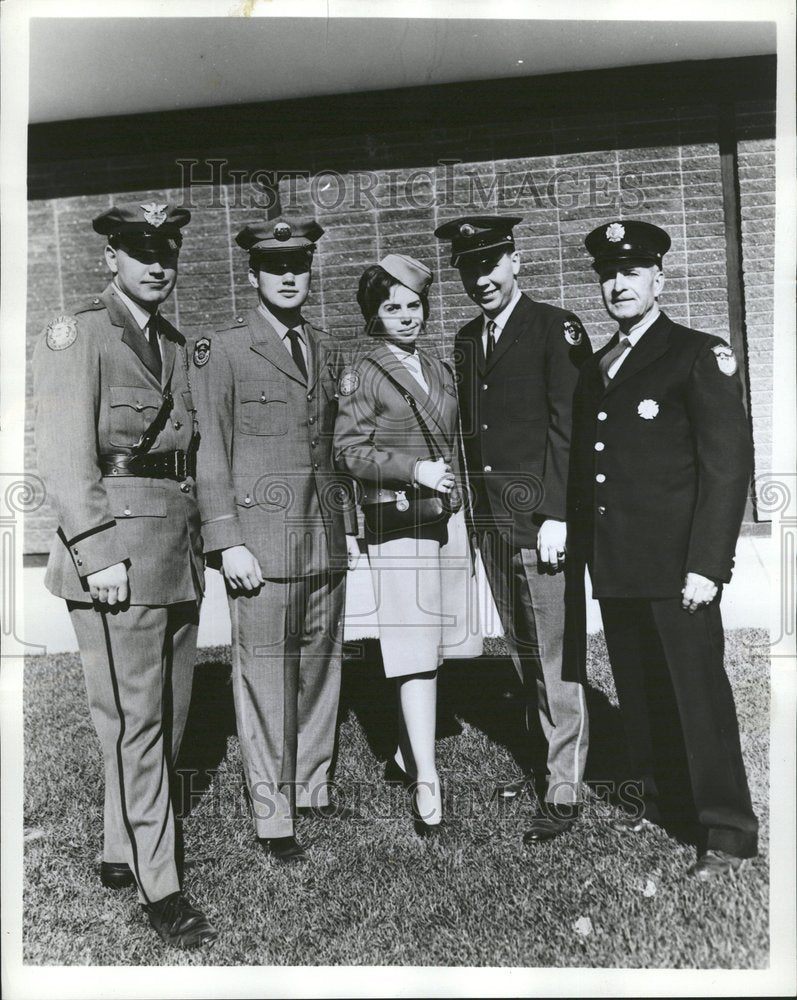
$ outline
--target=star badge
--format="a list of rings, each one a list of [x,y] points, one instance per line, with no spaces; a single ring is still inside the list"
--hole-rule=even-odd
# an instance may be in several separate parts
[[[167,204],[158,204],[153,202],[144,204],[140,206],[144,214],[145,219],[148,224],[156,228],[162,225],[166,220],[166,214]]]

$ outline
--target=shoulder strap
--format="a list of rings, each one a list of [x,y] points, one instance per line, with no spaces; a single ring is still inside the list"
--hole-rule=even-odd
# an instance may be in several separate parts
[[[371,357],[365,359],[377,368],[403,397],[409,406],[417,421],[433,460],[441,457],[428,426],[419,411],[415,398],[392,376],[390,372]]]
[[[147,427],[131,450],[133,455],[139,457],[149,452],[158,436],[165,426],[173,405],[173,398],[171,390],[171,377],[163,392],[163,401],[151,424]]]

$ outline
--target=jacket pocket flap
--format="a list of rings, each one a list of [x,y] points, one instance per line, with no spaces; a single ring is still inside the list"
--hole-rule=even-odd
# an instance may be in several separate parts
[[[163,399],[157,391],[140,387],[116,386],[109,386],[110,407],[126,406],[140,412],[146,409],[158,409]]]
[[[166,504],[165,489],[161,487],[146,486],[138,484],[129,486],[120,480],[116,480],[118,484],[108,490],[113,516],[121,521],[129,518],[145,516],[154,517],[166,517]]]
[[[258,379],[259,380],[243,380],[237,383],[236,390],[241,403],[258,402],[262,403],[271,402],[287,402],[285,388],[279,381]]]

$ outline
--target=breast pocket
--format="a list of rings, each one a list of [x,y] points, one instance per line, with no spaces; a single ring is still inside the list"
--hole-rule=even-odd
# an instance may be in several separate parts
[[[287,433],[287,401],[285,388],[278,380],[246,380],[236,383],[236,394],[238,401],[238,429],[241,433],[256,435],[283,435]]]
[[[109,424],[109,442],[111,446],[127,448],[132,447],[139,439],[143,433],[152,423],[162,403],[162,397],[157,390],[139,387],[119,386],[109,386],[110,413]]]

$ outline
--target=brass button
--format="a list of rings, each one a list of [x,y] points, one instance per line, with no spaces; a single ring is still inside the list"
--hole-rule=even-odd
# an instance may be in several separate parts
[[[601,421],[605,421],[607,418],[607,414],[605,411],[601,411],[597,413],[597,419]]]
[[[484,467],[484,472],[491,472],[492,470],[492,466],[488,465],[487,465],[485,466]]]
[[[83,563],[81,559],[77,557],[76,561],[77,565],[82,566]]]
[[[600,515],[604,515],[606,512],[606,507],[604,506],[598,506],[597,510]]]
[[[310,416],[309,419],[309,424],[314,424],[316,419],[315,416]]]
[[[178,420],[175,420],[173,425],[176,430],[179,430],[182,426],[182,422]]]
[[[481,426],[482,430],[487,430],[488,428],[488,424],[484,423]]]
[[[241,316],[237,316],[236,318],[236,322],[241,323],[245,322],[244,321],[244,318]]]
[[[265,392],[261,392],[260,399],[261,402],[265,402],[266,400],[266,396]]]
[[[135,410],[138,412],[142,412],[144,407],[143,406],[140,402],[136,402],[135,406]]]
[[[130,508],[125,508],[124,513],[125,516],[129,516],[131,515],[131,511]]]
[[[307,395],[307,399],[308,401],[312,401],[313,399],[313,397],[312,393],[308,393]]]
[[[488,384],[485,383],[481,385],[483,390],[487,390],[488,388]]]
[[[247,494],[244,499],[244,503],[248,505],[252,503],[251,498],[249,494]]]
[[[313,464],[313,468],[314,470],[318,470],[319,466],[317,462],[314,462]]]
[[[316,448],[318,444],[318,440],[317,439],[313,439],[311,442],[311,446],[312,448]]]
[[[188,482],[183,482],[180,486],[181,491],[187,494],[191,492],[191,486]]]
[[[601,473],[600,473],[595,476],[595,481],[599,483],[604,483],[606,479],[605,475]]]
[[[605,446],[604,442],[599,441],[595,443],[594,447],[595,451],[596,451],[600,452],[604,450]]]

